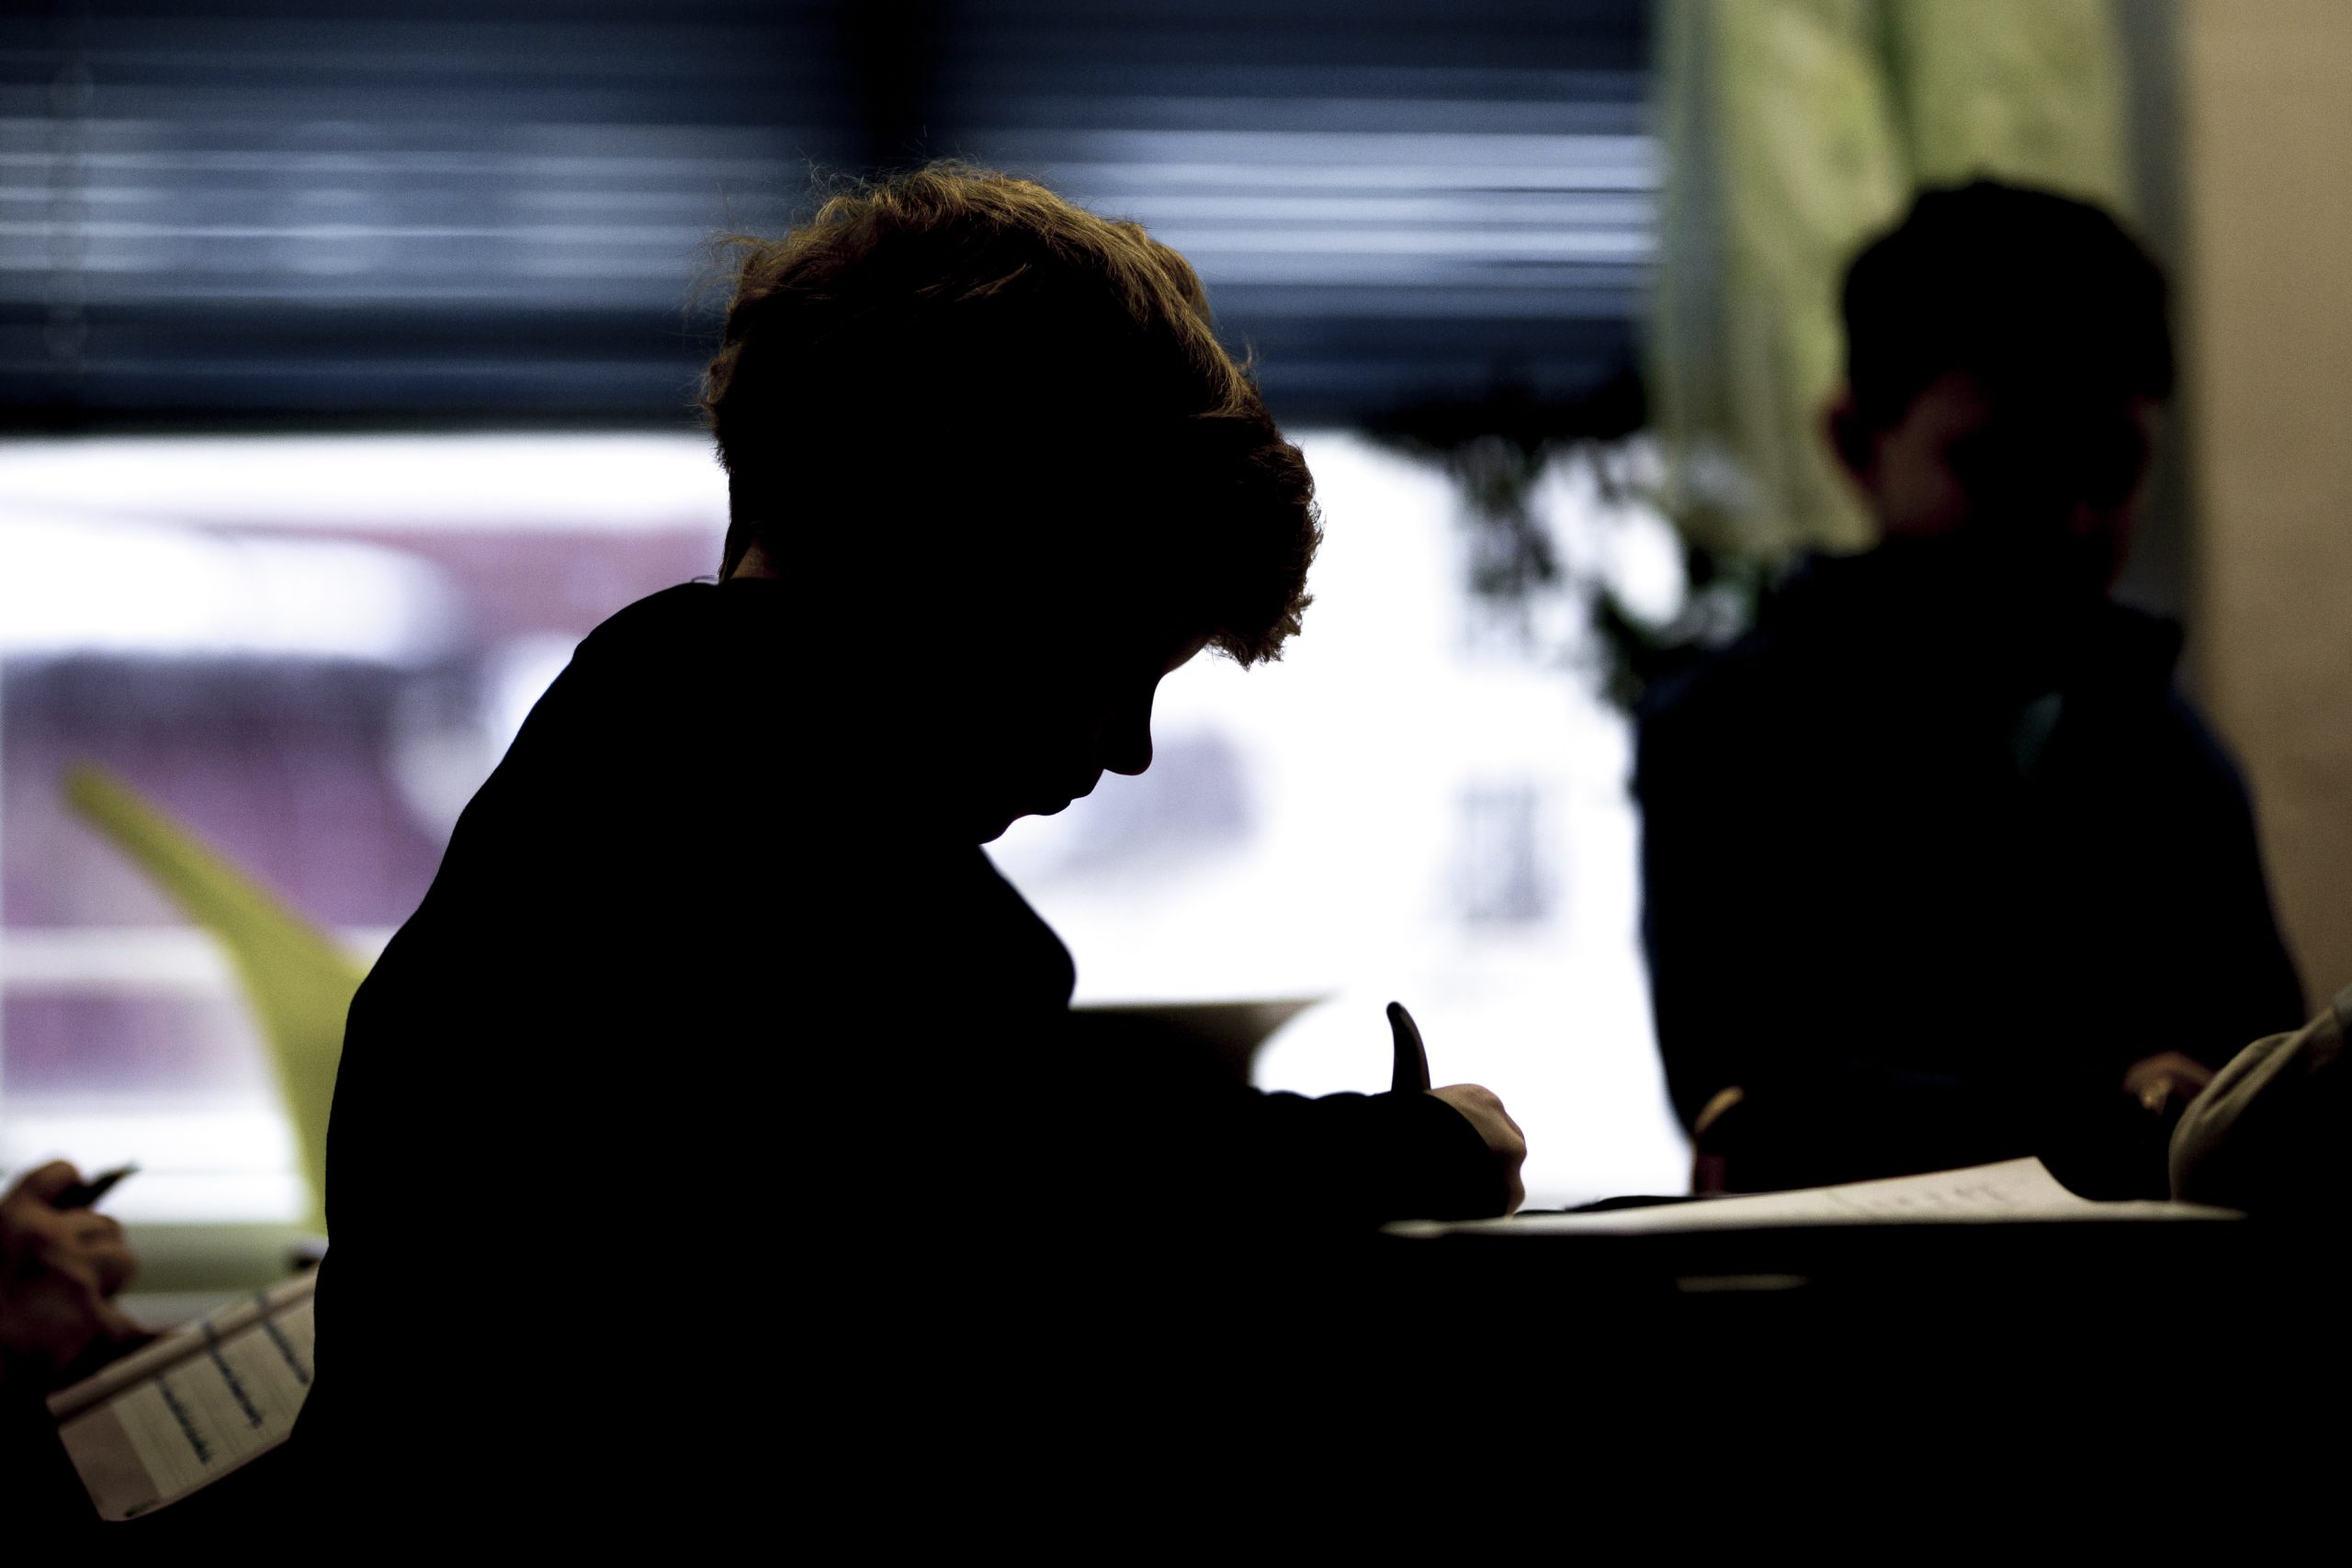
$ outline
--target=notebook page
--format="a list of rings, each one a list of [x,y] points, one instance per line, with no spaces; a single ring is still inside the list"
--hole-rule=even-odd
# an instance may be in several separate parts
[[[169,1337],[179,1354],[145,1365],[144,1374],[126,1382],[117,1375],[95,1400],[79,1385],[58,1395],[52,1406],[68,1410],[59,1434],[103,1518],[131,1518],[187,1495],[285,1440],[308,1393],[315,1336],[311,1295],[316,1275],[307,1274],[264,1292],[245,1297]]]
[[[1973,1223],[2046,1220],[2191,1220],[2237,1217],[2233,1211],[2161,1201],[2098,1201],[2078,1197],[2060,1184],[2038,1158],[2027,1157],[1982,1167],[1778,1193],[1729,1197],[1683,1204],[1455,1224],[1409,1221],[1386,1227],[1391,1234],[1419,1237],[1455,1234],[1563,1235],[1600,1234],[1661,1234],[1768,1226],[1884,1223]]]

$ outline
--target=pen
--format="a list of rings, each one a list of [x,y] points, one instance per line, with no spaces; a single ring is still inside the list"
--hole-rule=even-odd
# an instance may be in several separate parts
[[[138,1166],[131,1164],[107,1170],[61,1191],[51,1200],[52,1206],[60,1210],[90,1208],[122,1180],[138,1170]]]
[[[1426,1091],[1432,1088],[1425,1049],[1419,1032],[1411,1016],[1400,1003],[1391,1001],[1385,1010],[1392,1030],[1394,1056],[1391,1092]]]

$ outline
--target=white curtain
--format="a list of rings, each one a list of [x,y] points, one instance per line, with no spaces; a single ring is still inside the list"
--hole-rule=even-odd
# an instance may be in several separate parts
[[[1804,548],[1866,548],[1873,530],[1832,468],[1819,426],[1821,410],[1843,376],[1837,288],[1855,251],[1899,218],[1916,188],[1985,175],[2059,189],[2130,217],[2124,59],[2112,0],[1658,0],[1658,118],[1668,156],[1659,266],[1650,320],[1649,365],[1655,422],[1667,459],[1666,507],[1690,538],[1722,558],[1773,564]]]

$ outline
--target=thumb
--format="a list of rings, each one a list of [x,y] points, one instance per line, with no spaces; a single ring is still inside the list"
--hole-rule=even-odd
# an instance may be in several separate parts
[[[14,1191],[25,1193],[51,1205],[58,1196],[81,1183],[82,1177],[74,1166],[65,1160],[53,1160],[33,1169],[21,1178]]]

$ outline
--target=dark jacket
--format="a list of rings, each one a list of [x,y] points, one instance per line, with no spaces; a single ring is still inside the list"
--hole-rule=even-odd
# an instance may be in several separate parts
[[[1933,551],[1883,550],[1809,563],[1781,592],[1755,633],[1652,698],[1641,716],[1636,784],[1645,823],[1645,935],[1668,1083],[1687,1126],[1719,1089],[1739,1085],[1747,1098],[1725,1121],[1736,1187],[1792,1187],[2037,1154],[2163,1194],[2161,1129],[2135,1130],[2119,1084],[2128,1064],[2170,1048],[2218,1066],[2249,1038],[2301,1018],[2301,987],[2275,927],[2245,792],[2232,763],[2170,681],[2180,638],[2173,625],[2103,600],[2038,611],[1958,592]]]
[[[461,819],[431,889],[353,1003],[332,1122],[316,1385],[294,1442],[326,1492],[436,1514],[547,1489],[619,1511],[752,1507],[831,1402],[833,1440],[854,1449],[863,1424],[952,1419],[943,1390],[967,1371],[1019,1366],[1033,1395],[1049,1375],[1116,1378],[1105,1356],[1155,1356],[1181,1295],[1154,1277],[1269,1243],[1287,1249],[1408,1214],[1493,1212],[1500,1180],[1471,1125],[1429,1097],[1263,1095],[1209,1059],[1081,1026],[1069,1010],[1074,970],[1061,944],[976,848],[917,837],[910,800],[926,784],[888,766],[890,705],[848,658],[795,642],[790,588],[742,581],[678,587],[630,606],[587,637]],[[766,1401],[779,1411],[763,1436],[738,1429]]]

